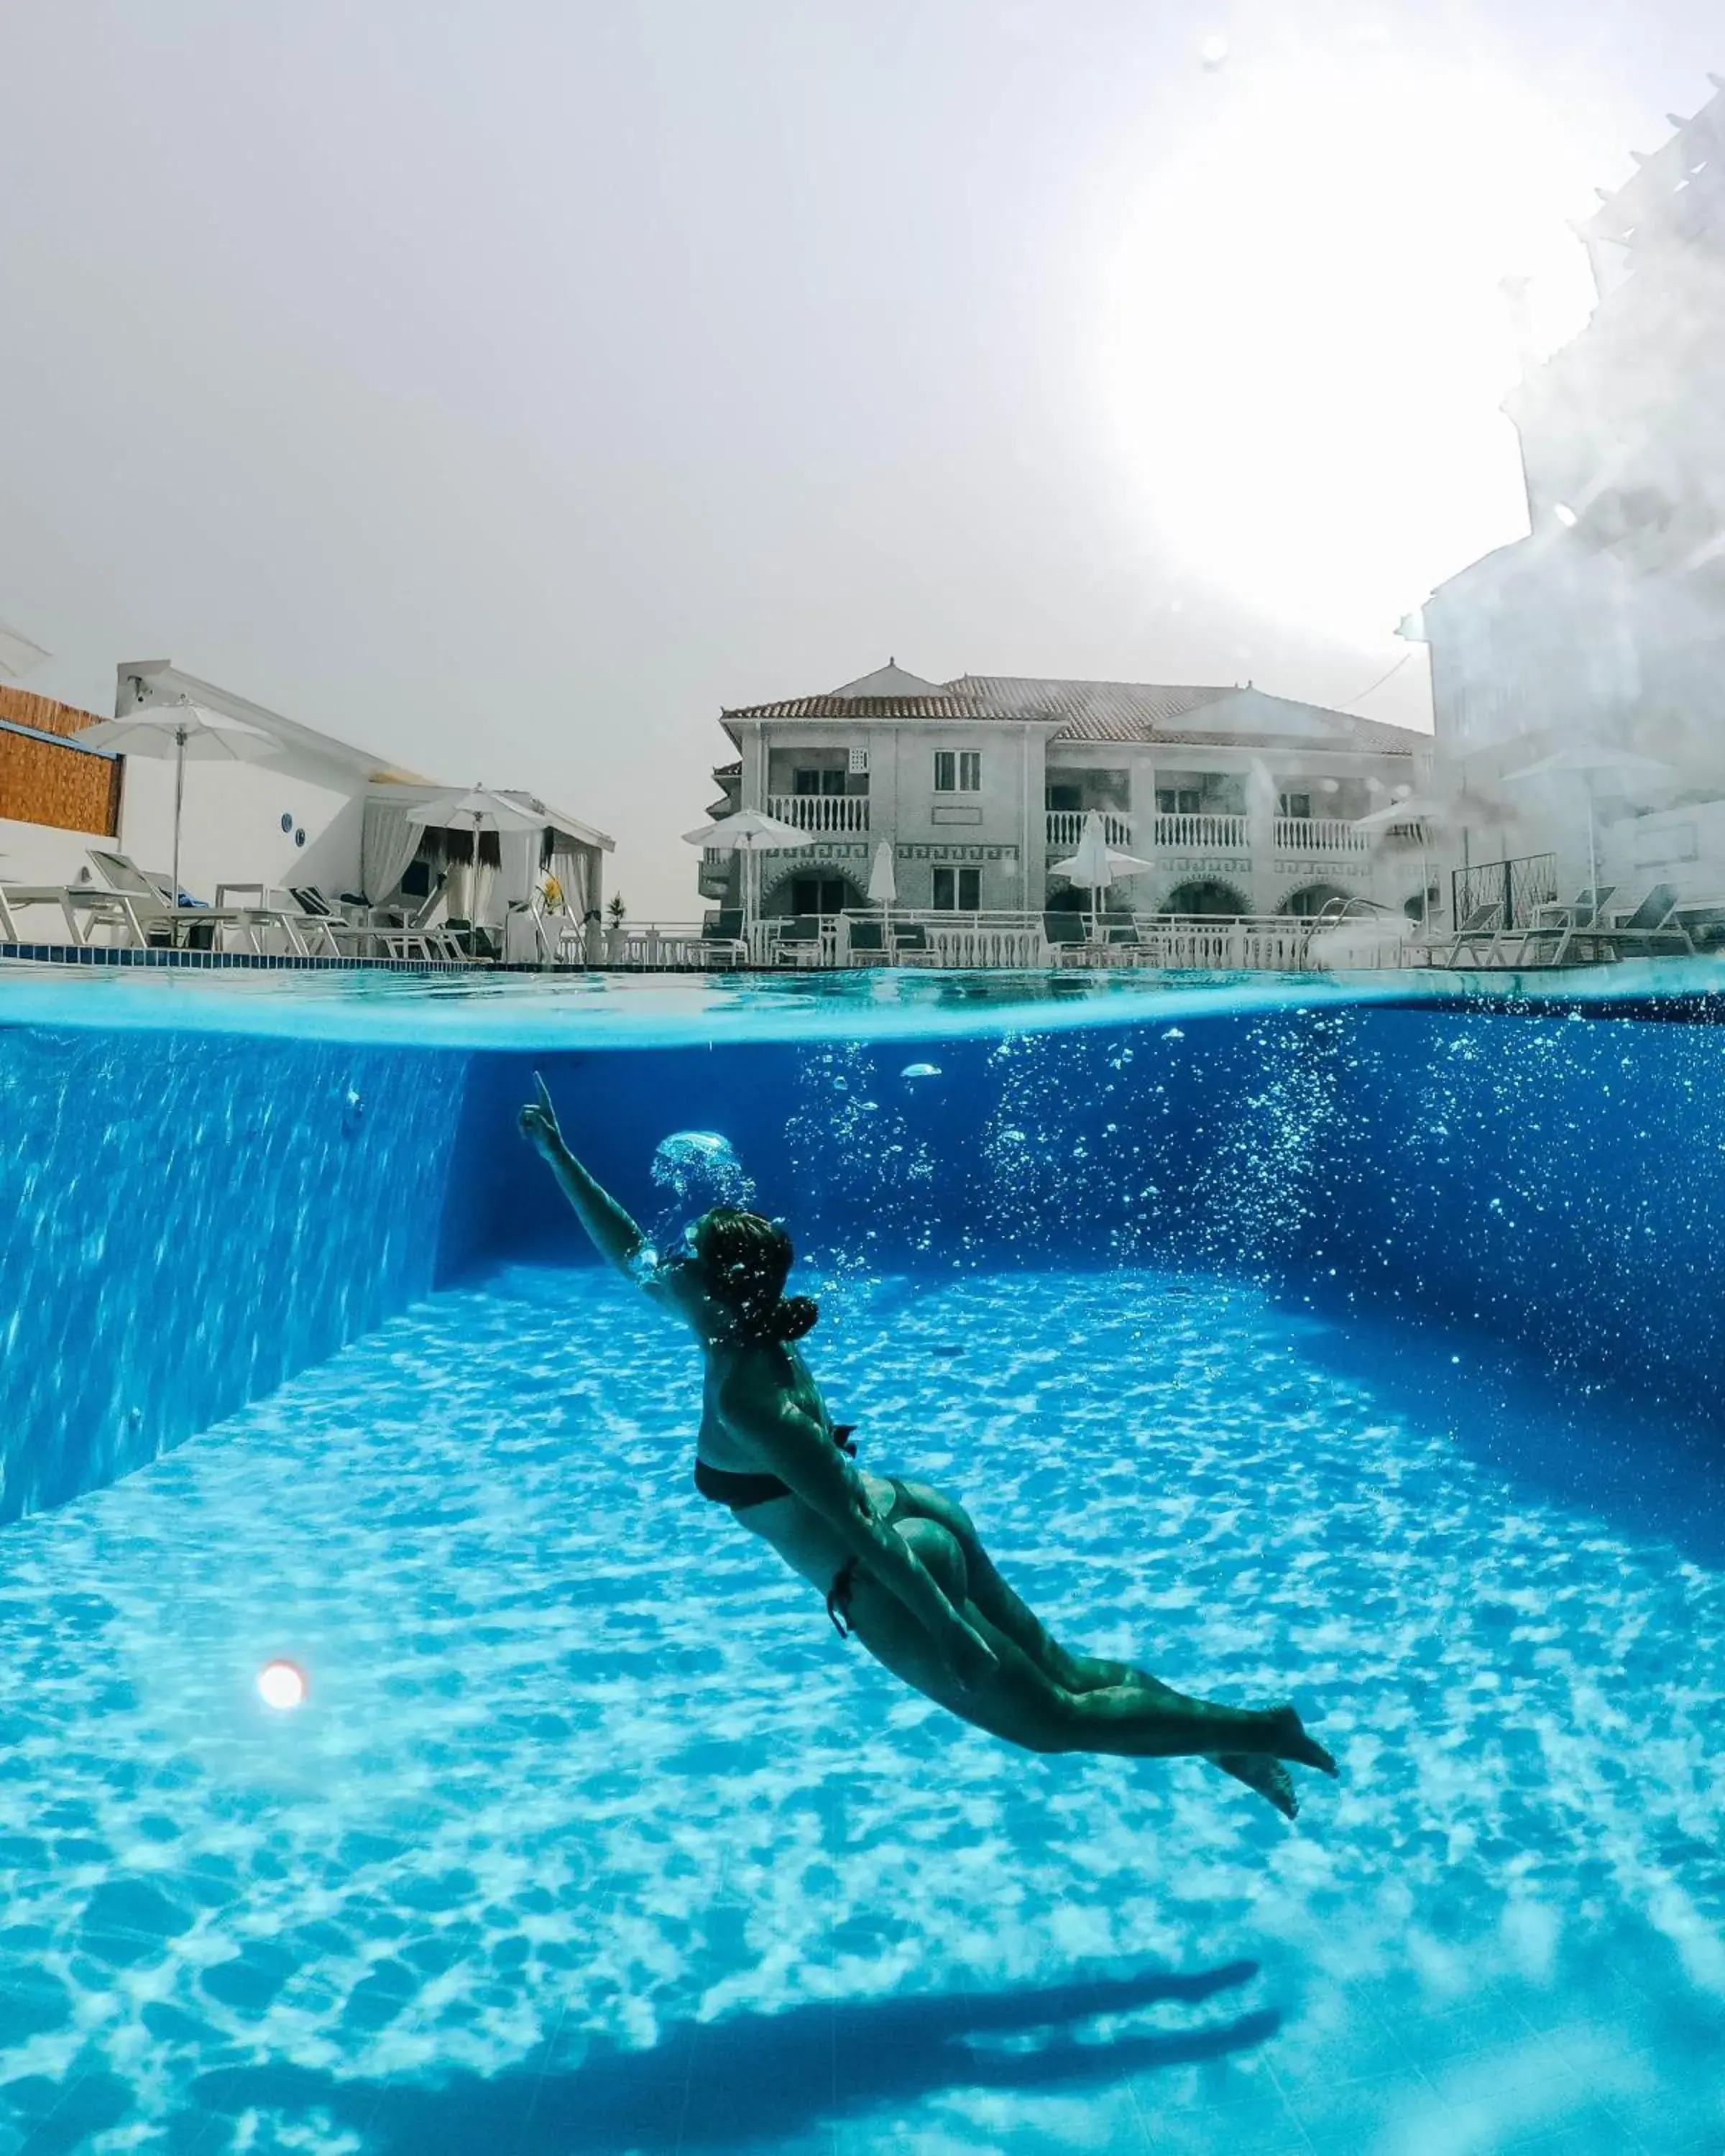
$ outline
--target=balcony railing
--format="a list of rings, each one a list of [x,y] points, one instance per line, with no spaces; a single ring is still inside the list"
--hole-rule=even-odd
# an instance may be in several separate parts
[[[826,796],[768,794],[765,813],[795,828],[814,833],[866,833],[870,828],[870,801],[866,795]]]
[[[1300,817],[1276,817],[1273,822],[1272,842],[1276,850],[1327,856],[1368,855],[1371,850],[1371,834],[1358,830],[1351,822],[1339,819]]]
[[[1081,841],[1089,811],[1061,809],[1045,811],[1046,842],[1050,850],[1072,851]],[[1128,849],[1133,842],[1133,823],[1129,814],[1112,810],[1101,810],[1106,843],[1112,848]]]
[[[1240,814],[1187,813],[1157,814],[1152,820],[1152,844],[1157,850],[1236,853],[1245,850],[1249,844],[1247,817]]]

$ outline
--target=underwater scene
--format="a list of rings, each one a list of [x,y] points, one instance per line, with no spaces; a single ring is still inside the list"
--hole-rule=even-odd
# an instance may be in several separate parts
[[[0,1470],[0,2153],[783,2156],[1065,2151],[1472,2156],[1725,2152],[1725,1522],[1717,1373],[1725,1364],[1725,1065],[1711,972],[1659,987],[1623,966],[1612,991],[1281,981],[855,987],[378,984],[31,979],[0,982],[4,1399]],[[738,1386],[801,1358],[834,1475],[880,1499],[845,1591],[773,1517],[803,1502],[795,1447],[724,1455]],[[870,1551],[896,1530],[939,1589],[955,1548],[976,1610],[993,1664],[920,1663]],[[778,1225],[795,1260],[771,1295],[714,1255],[740,1215]],[[1024,1676],[993,1568],[1055,1645]],[[696,1488],[696,1449],[718,1476],[790,1475],[796,1496]],[[1244,1713],[1158,1752],[1193,1702]],[[1010,1678],[1056,1717],[988,1707]],[[533,1142],[542,1096],[566,1152]]]

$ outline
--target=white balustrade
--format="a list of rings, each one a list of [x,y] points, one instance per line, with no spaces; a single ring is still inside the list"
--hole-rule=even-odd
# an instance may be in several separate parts
[[[938,968],[1000,968],[1022,969],[1045,967],[1050,961],[1043,924],[1033,918],[992,921],[984,915],[939,916],[924,912],[919,919],[926,932],[926,948],[916,953],[916,963]]]
[[[1274,847],[1279,851],[1327,856],[1368,855],[1371,851],[1372,834],[1359,831],[1347,819],[1278,816],[1274,821],[1272,839]]]
[[[766,814],[797,829],[822,834],[866,833],[870,828],[870,802],[867,795],[768,795]]]
[[[1153,849],[1187,852],[1238,854],[1248,848],[1248,819],[1243,814],[1200,813],[1158,813],[1152,820]]]
[[[1045,812],[1046,840],[1049,848],[1069,852],[1076,849],[1082,837],[1089,812],[1080,810],[1049,810]],[[1111,847],[1127,850],[1133,842],[1133,819],[1121,812],[1104,809],[1101,813],[1106,843]]]

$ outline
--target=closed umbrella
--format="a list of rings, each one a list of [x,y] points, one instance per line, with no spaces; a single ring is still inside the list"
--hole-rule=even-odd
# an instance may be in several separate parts
[[[1150,871],[1155,864],[1108,848],[1101,813],[1092,809],[1086,816],[1077,850],[1073,856],[1050,865],[1050,872],[1065,876],[1070,883],[1090,890],[1091,896],[1091,936],[1097,932],[1097,893],[1109,886],[1117,876]]]
[[[871,865],[866,894],[870,901],[886,907],[896,901],[896,875],[893,847],[889,840],[882,839],[876,847]]]
[[[1596,825],[1596,783],[1601,773],[1611,773],[1627,785],[1639,785],[1651,791],[1678,777],[1672,766],[1632,750],[1585,742],[1573,743],[1522,769],[1505,775],[1502,783],[1532,782],[1558,775],[1574,776],[1580,780],[1586,797],[1588,819],[1589,889],[1597,901],[1599,886]]]
[[[750,941],[757,899],[757,856],[763,852],[806,848],[810,843],[809,834],[762,812],[746,809],[685,835],[685,843],[719,852],[740,854],[742,857],[742,898],[745,941]]]
[[[176,765],[172,849],[172,898],[177,910],[181,895],[179,869],[185,764],[188,760],[260,762],[280,752],[280,744],[268,735],[225,714],[183,698],[166,704],[148,706],[83,730],[77,737],[80,742],[115,750],[126,756],[174,760]]]

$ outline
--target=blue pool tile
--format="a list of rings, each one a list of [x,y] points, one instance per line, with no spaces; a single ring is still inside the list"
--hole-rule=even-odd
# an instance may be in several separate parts
[[[1558,2123],[1524,2136],[1515,2134],[1500,2143],[1505,2156],[1667,2156],[1669,2143],[1648,2144],[1639,2134],[1603,2108],[1589,2104],[1570,2112]]]
[[[1211,2156],[1211,2152],[1224,2149],[1231,2156],[1284,2156],[1284,2152],[1297,2152],[1297,2156],[1308,2156],[1312,2145],[1303,2128],[1279,2095],[1255,2096],[1218,2109],[1202,2105],[1159,2112],[1144,2110],[1149,2145],[1158,2156]]]

